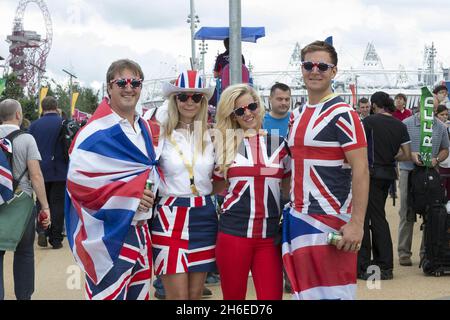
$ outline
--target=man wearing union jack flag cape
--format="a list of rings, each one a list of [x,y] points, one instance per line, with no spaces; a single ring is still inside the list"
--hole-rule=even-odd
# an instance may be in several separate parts
[[[283,261],[291,283],[294,297],[298,299],[356,299],[356,269],[357,255],[363,235],[363,227],[368,198],[369,180],[366,139],[363,127],[356,112],[346,103],[332,92],[331,83],[337,72],[337,54],[332,45],[322,41],[316,41],[306,46],[301,52],[303,77],[308,93],[308,100],[306,105],[291,114],[290,129],[288,140],[292,158],[291,199],[291,206],[283,211]],[[334,246],[327,243],[328,234],[333,233],[341,233],[342,239]]]
[[[144,76],[139,65],[131,60],[119,60],[111,64],[107,74],[107,87],[109,99],[103,100],[86,126],[80,131],[72,145],[67,183],[67,191],[65,211],[69,243],[76,260],[86,275],[86,299],[119,300],[148,299],[151,276],[152,255],[150,235],[147,220],[151,218],[154,193],[146,187],[146,181],[150,178],[158,184],[158,175],[155,169],[156,157],[150,126],[136,112],[135,108],[140,96]]]

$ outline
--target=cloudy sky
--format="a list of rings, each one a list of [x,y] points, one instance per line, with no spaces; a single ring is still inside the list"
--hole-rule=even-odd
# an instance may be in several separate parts
[[[340,57],[339,68],[356,67],[361,64],[363,55],[368,42],[372,41],[386,69],[397,69],[401,63],[408,70],[414,70],[422,63],[424,45],[434,43],[438,53],[436,58],[446,67],[450,66],[450,0],[339,0],[294,1],[290,0],[242,0],[242,24],[246,26],[265,26],[267,37],[259,39],[257,44],[244,42],[243,50],[246,60],[252,63],[255,72],[287,70],[291,54],[297,41],[302,46],[312,41],[332,35]],[[189,13],[189,0],[135,0],[131,1],[115,0],[94,1],[80,0],[45,0],[51,14],[53,28],[53,45],[47,61],[47,76],[60,81],[68,81],[62,69],[70,70],[76,74],[83,85],[100,88],[109,64],[116,59],[126,57],[135,60],[141,64],[147,79],[173,77],[179,70],[188,66],[191,52],[189,25],[186,21]],[[228,26],[228,0],[195,0],[196,11],[200,18],[200,26]],[[8,45],[5,40],[7,35],[11,33],[14,16],[19,0],[0,0],[0,56],[8,56]],[[26,10],[24,24],[26,30],[35,30],[44,36],[45,28],[41,14],[36,4],[31,3]],[[206,56],[206,70],[211,71],[218,51],[224,51],[220,41],[208,41],[208,52]]]

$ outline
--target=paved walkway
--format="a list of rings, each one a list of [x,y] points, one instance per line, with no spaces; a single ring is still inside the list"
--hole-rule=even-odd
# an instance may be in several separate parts
[[[372,288],[364,281],[358,280],[358,293],[357,298],[362,300],[395,299],[447,299],[450,295],[450,276],[438,277],[426,277],[418,267],[419,259],[418,255],[421,235],[419,229],[419,223],[415,224],[413,248],[413,267],[400,267],[396,256],[397,248],[398,211],[399,200],[396,207],[392,207],[392,199],[388,198],[386,207],[388,218],[390,224],[392,237],[394,244],[394,280],[380,281],[380,288]],[[66,241],[63,248],[58,250],[36,247],[36,286],[33,300],[71,300],[84,299],[83,286],[83,277],[73,259]],[[7,253],[5,259],[5,276],[6,300],[14,299],[12,275],[12,253]],[[223,299],[219,286],[210,286],[214,296],[208,299]],[[253,301],[256,297],[250,277],[247,298]],[[290,299],[290,295],[285,294],[283,299]]]

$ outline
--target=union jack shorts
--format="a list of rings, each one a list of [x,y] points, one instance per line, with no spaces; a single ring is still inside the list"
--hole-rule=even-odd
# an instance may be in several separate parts
[[[211,196],[199,197],[165,197],[160,200],[157,206],[156,214],[153,218],[151,229],[155,274],[160,275],[193,272],[212,272],[216,270],[215,257],[215,248],[218,226],[218,219],[214,204]]]
[[[115,262],[113,267],[97,286],[86,276],[85,292],[87,300],[149,300],[149,295],[152,273],[151,274],[152,262],[152,257],[151,242],[148,224],[141,226],[131,226],[126,237],[118,258]]]

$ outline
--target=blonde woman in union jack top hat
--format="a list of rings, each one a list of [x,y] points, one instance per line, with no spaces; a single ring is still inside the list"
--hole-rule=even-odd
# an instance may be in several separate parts
[[[323,41],[315,41],[301,50],[302,65],[301,69],[308,96],[306,105],[292,112],[288,142],[292,158],[291,207],[283,211],[283,255],[284,265],[291,282],[294,298],[303,299],[354,299],[356,295],[356,271],[357,255],[363,236],[364,219],[368,200],[369,180],[366,139],[363,127],[357,113],[338,96],[332,93],[331,83],[337,72],[337,54],[333,46]],[[327,236],[333,232],[342,235],[336,246],[327,243]]]
[[[217,231],[217,215],[211,196],[213,190],[212,181],[212,174],[214,167],[214,150],[208,128],[207,121],[208,101],[213,93],[213,88],[204,88],[202,79],[197,71],[189,70],[181,73],[174,84],[163,83],[163,94],[168,100],[168,118],[162,125],[159,143],[162,151],[159,164],[163,174],[165,183],[160,185],[156,211],[151,230],[153,246],[154,270],[156,275],[160,275],[166,294],[166,299],[196,300],[201,298],[207,272],[216,271],[215,258],[215,246]]]
[[[244,300],[246,296],[248,277],[251,270],[258,300],[281,300],[283,285],[281,250],[277,237],[279,230],[279,225],[281,201],[280,186],[283,182],[284,198],[288,198],[290,170],[289,153],[283,138],[269,134],[261,129],[265,111],[264,106],[256,91],[247,84],[231,85],[222,93],[216,115],[217,124],[214,138],[218,166],[215,171],[214,176],[217,191],[227,186],[227,193],[224,200],[219,221],[219,231],[216,247],[217,264],[221,278],[221,286],[224,300]]]

